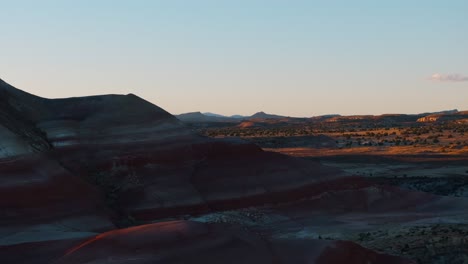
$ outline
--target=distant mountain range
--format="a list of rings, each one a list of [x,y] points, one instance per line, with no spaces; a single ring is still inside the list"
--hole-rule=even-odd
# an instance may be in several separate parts
[[[262,112],[258,112],[250,116],[237,115],[227,116],[222,115],[209,112],[203,112],[205,113],[197,112],[189,112],[191,113],[186,113],[175,116],[180,120],[184,122],[232,122],[236,123],[244,120],[257,119],[276,119],[287,118],[284,116],[269,114]]]
[[[222,115],[209,112],[203,112],[205,113],[201,113],[204,115],[214,117],[231,118],[241,119],[245,118],[249,118],[248,116],[238,115],[226,116]]]
[[[275,115],[273,114],[268,114],[264,112],[258,112],[256,113],[249,118],[252,119],[257,119],[255,118],[264,119],[277,119],[286,118],[286,116]]]
[[[238,122],[238,120],[233,118],[227,117],[220,115],[210,114],[206,114],[199,112],[189,112],[191,113],[186,113],[178,115],[175,116],[180,120],[184,122],[191,123],[196,123],[215,122],[234,122],[232,123]]]
[[[467,112],[465,111],[459,111],[456,109],[449,110],[434,112],[429,112],[418,114],[394,114],[372,115],[356,115],[344,116],[337,114],[324,115],[307,118],[291,117],[266,113],[262,111],[256,113],[250,116],[236,115],[229,116],[208,112],[200,113],[202,112],[194,112],[181,114],[175,116],[180,120],[187,123],[212,123],[216,122],[233,123],[240,123],[246,121],[254,121],[269,120],[273,121],[281,119],[286,122],[289,121],[305,120],[316,121],[337,122],[356,121],[360,120],[365,121],[387,120],[396,122],[400,121],[405,122],[431,122],[464,118]],[[437,116],[437,118],[433,118],[433,116]]]
[[[436,112],[429,112],[418,114],[421,115],[440,115],[451,114],[455,114],[459,113],[458,109],[454,109],[452,110],[447,110]]]

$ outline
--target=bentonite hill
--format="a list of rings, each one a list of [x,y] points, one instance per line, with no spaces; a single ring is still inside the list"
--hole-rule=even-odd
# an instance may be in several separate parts
[[[384,187],[374,186],[357,177],[346,176],[338,170],[313,162],[263,151],[258,146],[240,141],[228,141],[206,138],[193,133],[170,114],[134,95],[110,95],[63,99],[45,99],[20,91],[2,81],[0,85],[1,100],[0,139],[0,201],[1,206],[0,257],[2,263],[291,263],[409,263],[412,261],[371,251],[351,242],[319,239],[312,229],[316,227],[344,228],[338,219],[344,215],[355,213],[357,217],[371,214],[370,222],[378,221],[379,214],[395,214],[396,221],[423,220],[433,217],[433,210],[455,214],[459,207],[446,199]],[[213,216],[222,212],[242,215],[239,219],[222,221]],[[337,220],[323,222],[324,215],[333,215]],[[269,212],[260,213],[252,208],[260,208]],[[421,208],[416,212],[411,211],[415,207]]]
[[[464,217],[468,201],[461,198],[440,197],[424,193],[401,190],[395,187],[381,186],[316,162],[265,151],[253,144],[238,140],[218,140],[198,135],[164,110],[134,95],[112,95],[59,99],[46,99],[23,92],[2,81],[0,85],[0,249],[1,263],[316,263],[413,263],[412,260],[373,251],[345,239],[355,234],[364,234],[383,226],[393,228],[404,225],[450,222]]]

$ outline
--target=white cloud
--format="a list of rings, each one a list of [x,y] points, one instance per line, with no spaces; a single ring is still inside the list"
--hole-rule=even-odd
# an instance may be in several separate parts
[[[459,74],[444,74],[434,73],[429,79],[433,81],[446,82],[468,82],[468,76],[466,76]]]

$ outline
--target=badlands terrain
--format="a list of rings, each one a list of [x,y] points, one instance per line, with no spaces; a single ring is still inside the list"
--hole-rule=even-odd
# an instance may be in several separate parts
[[[177,118],[134,94],[48,99],[26,93],[0,80],[0,263],[317,263],[468,263],[468,192],[466,188],[468,140],[467,113],[457,111],[411,115],[292,118],[260,113],[250,117],[223,117],[194,113]]]
[[[260,146],[266,151],[275,152],[312,161],[317,161],[324,165],[340,169],[347,175],[354,175],[380,186],[395,187],[402,191],[448,198],[455,197],[461,198],[452,200],[454,204],[465,200],[468,195],[468,111],[451,110],[435,113],[426,113],[411,115],[398,114],[375,116],[344,116],[332,115],[307,118],[299,118],[271,115],[260,112],[264,117],[253,116],[234,119],[201,120],[180,118],[195,131],[213,138],[240,138]],[[353,232],[349,235],[345,235],[349,230],[334,229],[341,231],[324,236],[350,240],[380,252],[404,256],[422,263],[467,263],[468,237],[467,221],[463,216],[449,219],[435,211],[432,223],[405,222],[390,224],[393,220],[385,218],[386,223],[382,225],[364,221],[370,230],[366,232]],[[323,238],[322,232],[317,234]],[[354,194],[350,197],[356,198]]]

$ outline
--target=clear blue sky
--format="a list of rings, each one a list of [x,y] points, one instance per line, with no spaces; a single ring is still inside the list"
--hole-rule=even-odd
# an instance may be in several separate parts
[[[295,116],[309,116],[334,113],[347,114],[412,113],[458,108],[468,110],[468,7],[467,0],[432,1],[428,0],[360,1],[230,0],[184,0],[153,1],[135,0],[72,0],[50,1],[0,0],[0,78],[19,88],[38,95],[51,98],[111,93],[135,93],[175,114],[192,111],[207,111],[225,114],[250,114],[261,110],[273,113]]]

